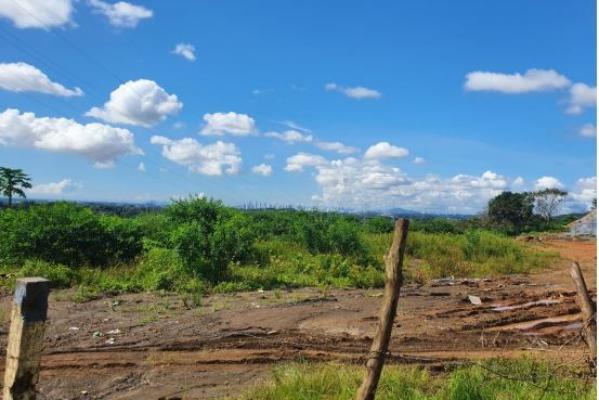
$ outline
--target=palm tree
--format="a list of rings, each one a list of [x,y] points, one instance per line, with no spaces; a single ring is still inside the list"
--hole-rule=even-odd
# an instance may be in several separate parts
[[[26,199],[26,196],[23,190],[24,189],[32,187],[30,177],[20,169],[13,169],[5,167],[0,167],[0,193],[8,198],[8,206],[11,207],[13,195],[16,195]]]

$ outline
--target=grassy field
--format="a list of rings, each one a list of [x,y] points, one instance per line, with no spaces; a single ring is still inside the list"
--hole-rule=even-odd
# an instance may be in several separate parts
[[[422,368],[401,366],[388,366],[384,369],[377,394],[378,400],[514,400],[589,400],[597,398],[594,376],[582,377],[575,371],[557,367],[527,359],[514,361],[494,360],[471,366],[459,368],[447,374],[432,375]],[[283,365],[275,369],[272,380],[251,390],[238,399],[247,400],[349,400],[354,398],[362,378],[363,368],[330,363],[324,364],[300,364]]]

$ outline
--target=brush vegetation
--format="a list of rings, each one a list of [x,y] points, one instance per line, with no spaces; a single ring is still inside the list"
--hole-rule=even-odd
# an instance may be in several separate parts
[[[25,206],[0,210],[0,271],[4,286],[10,287],[17,276],[45,276],[57,287],[77,286],[80,300],[100,294],[147,291],[170,291],[195,294],[206,291],[225,292],[285,287],[322,286],[371,288],[383,286],[383,256],[392,241],[393,219],[382,217],[359,217],[345,214],[287,210],[243,211],[227,207],[215,200],[192,198],[175,202],[161,210],[130,216],[120,216],[94,211],[87,207],[69,203],[60,203]],[[526,245],[500,232],[483,229],[469,221],[456,221],[445,219],[413,220],[409,236],[406,259],[406,279],[421,282],[440,277],[477,277],[529,272],[549,266],[557,256]]]

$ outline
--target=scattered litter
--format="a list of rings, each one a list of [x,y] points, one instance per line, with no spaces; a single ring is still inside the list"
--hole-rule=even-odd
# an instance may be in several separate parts
[[[88,394],[88,391],[87,390],[83,390],[80,392],[82,396],[83,394],[84,396]]]
[[[259,293],[263,293],[265,291],[261,288],[260,288],[256,291]]]
[[[370,293],[369,292],[368,297],[382,297],[383,295],[383,293],[381,292],[379,293]]]
[[[75,326],[73,326],[69,327],[69,330],[72,331],[76,332],[79,331],[80,328]]]
[[[103,336],[103,333],[100,331],[95,331],[92,336],[98,338]]]
[[[278,330],[271,330],[267,332],[267,335],[272,335],[278,333]]]
[[[105,322],[109,322],[110,319],[109,318],[105,318],[101,321]]]
[[[468,295],[468,300],[469,300],[471,304],[476,305],[481,305],[482,303],[482,301],[480,297],[472,295]]]
[[[111,330],[106,333],[109,335],[117,335],[121,333],[121,330],[117,328],[118,329]]]
[[[114,344],[116,339],[113,337],[109,338],[108,340],[106,340],[105,344],[109,345],[113,345]]]

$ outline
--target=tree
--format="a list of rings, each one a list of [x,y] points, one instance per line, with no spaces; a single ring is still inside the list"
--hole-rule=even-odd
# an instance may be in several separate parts
[[[548,222],[559,210],[568,193],[562,190],[555,188],[549,188],[534,193],[534,198],[535,208],[545,221]]]
[[[492,223],[503,226],[507,225],[513,227],[518,234],[524,226],[531,222],[533,218],[534,198],[532,194],[526,192],[520,193],[504,192],[489,201],[488,208],[488,216]]]
[[[30,177],[20,169],[13,169],[5,167],[0,167],[0,192],[8,198],[8,206],[11,207],[13,195],[16,195],[26,199],[26,195],[22,189],[31,188]]]

